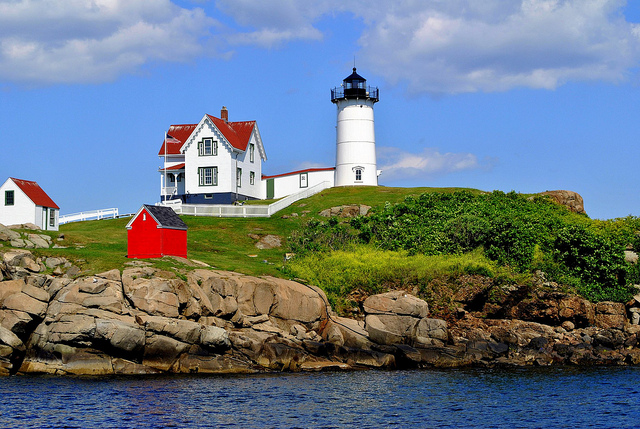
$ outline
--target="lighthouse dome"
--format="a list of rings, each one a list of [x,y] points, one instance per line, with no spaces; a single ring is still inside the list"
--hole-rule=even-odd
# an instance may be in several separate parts
[[[356,72],[356,68],[354,66],[352,74],[344,79],[341,88],[336,88],[331,91],[332,98],[332,102],[336,102],[340,99],[368,99],[374,102],[374,103],[378,101],[378,89],[376,88],[367,87],[366,83],[366,79],[361,76]]]

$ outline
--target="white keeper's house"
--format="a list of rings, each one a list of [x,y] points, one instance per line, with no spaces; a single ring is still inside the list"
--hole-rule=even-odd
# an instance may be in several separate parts
[[[43,230],[51,230],[58,231],[59,227],[59,207],[35,181],[23,180],[9,177],[0,188],[0,194],[2,201],[0,207],[0,223],[4,225],[15,225],[31,223],[39,227]]]
[[[262,175],[262,163],[268,159],[256,121],[231,122],[227,107],[222,107],[220,117],[205,114],[198,124],[170,125],[158,155],[164,161],[159,170],[161,178],[161,203],[204,204],[230,204],[240,201],[256,199],[278,199],[317,186],[329,187],[338,186],[377,186],[380,172],[376,168],[375,140],[373,106],[378,100],[378,88],[366,87],[366,80],[356,73],[355,66],[351,75],[344,79],[342,85],[331,90],[331,100],[337,107],[336,140],[336,167],[313,168],[275,175]]]

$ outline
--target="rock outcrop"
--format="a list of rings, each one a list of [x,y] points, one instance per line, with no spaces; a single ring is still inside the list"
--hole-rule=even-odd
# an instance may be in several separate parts
[[[229,272],[197,268],[182,278],[171,272],[140,266],[74,278],[58,270],[69,262],[61,258],[36,258],[28,250],[11,250],[4,253],[0,265],[0,374],[28,373],[73,374],[230,373],[368,368],[448,367],[474,365],[640,364],[638,340],[640,329],[640,298],[627,305],[605,302],[596,304],[554,291],[527,295],[516,289],[507,294],[499,305],[479,302],[478,297],[470,295],[461,300],[455,318],[446,320],[430,317],[428,303],[401,290],[370,296],[362,302],[362,321],[334,315],[323,292],[315,287],[272,277],[255,277]]]
[[[552,191],[547,191],[540,194],[543,195],[548,195],[551,199],[557,203],[565,206],[575,213],[585,214],[583,198],[577,193],[572,191],[562,190],[556,190]]]

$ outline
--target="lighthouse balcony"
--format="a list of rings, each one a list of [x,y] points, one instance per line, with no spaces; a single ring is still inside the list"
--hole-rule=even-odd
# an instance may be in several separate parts
[[[337,87],[331,90],[331,101],[335,103],[339,100],[344,99],[369,99],[375,102],[379,101],[379,91],[377,87],[367,86],[369,87],[359,87],[351,88]]]

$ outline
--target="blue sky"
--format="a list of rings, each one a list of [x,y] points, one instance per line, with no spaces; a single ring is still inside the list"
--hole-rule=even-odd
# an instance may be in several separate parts
[[[350,74],[355,60],[359,73],[380,89],[380,102],[375,105],[376,137],[382,186],[457,186],[528,193],[565,188],[582,194],[589,217],[605,219],[640,214],[639,178],[640,44],[640,3],[617,0],[405,0],[376,1],[354,0],[175,0],[0,0],[0,124],[2,131],[0,181],[8,176],[37,181],[66,213],[112,207],[127,213],[159,200],[158,150],[169,124],[197,123],[205,113],[219,116],[221,106],[228,106],[230,121],[257,120],[268,156],[262,172],[272,175],[307,167],[335,165],[335,110],[328,91]]]

